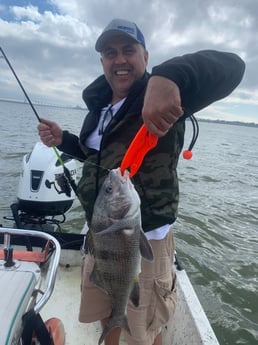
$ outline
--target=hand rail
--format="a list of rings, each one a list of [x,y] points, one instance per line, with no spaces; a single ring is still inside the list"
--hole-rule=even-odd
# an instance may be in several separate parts
[[[55,250],[53,254],[51,265],[51,269],[48,277],[46,289],[40,299],[36,303],[34,307],[35,314],[39,312],[48,301],[53,291],[55,283],[57,271],[59,263],[61,251],[61,248],[59,243],[54,237],[47,233],[33,230],[28,230],[8,228],[0,228],[0,233],[4,234],[5,240],[8,235],[12,236],[13,235],[25,236],[36,237],[49,241],[53,245]]]

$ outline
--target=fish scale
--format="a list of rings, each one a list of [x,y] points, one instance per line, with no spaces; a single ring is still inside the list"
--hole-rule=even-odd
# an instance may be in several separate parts
[[[133,237],[131,241],[124,241],[124,235],[121,235],[121,232],[118,232],[113,235],[103,235],[101,241],[104,243],[103,248],[106,254],[104,258],[101,255],[101,250],[96,249],[95,259],[97,267],[101,267],[101,274],[105,275],[104,286],[103,285],[104,290],[108,290],[109,286],[108,281],[116,280],[116,285],[119,280],[123,286],[131,280],[131,275],[136,276],[140,272],[136,269],[139,267],[140,263],[139,240]],[[132,267],[133,269],[130,275],[126,273],[129,267]],[[111,247],[115,242],[118,249],[117,251]],[[138,252],[138,255],[132,255],[132,252]],[[108,248],[110,248],[110,252],[108,252]],[[112,272],[111,269],[111,263],[112,265]],[[114,288],[112,283],[112,289]]]

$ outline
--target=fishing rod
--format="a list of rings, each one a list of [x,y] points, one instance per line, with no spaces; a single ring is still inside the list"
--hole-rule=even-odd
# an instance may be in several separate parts
[[[67,196],[70,197],[71,195],[71,187],[75,193],[76,195],[77,193],[77,187],[75,182],[72,178],[69,170],[65,165],[56,147],[52,146],[53,149],[56,155],[58,160],[64,171],[64,175],[68,181],[64,180],[63,180],[61,184],[64,191]],[[41,120],[35,108],[22,84],[17,75],[6,55],[3,50],[1,46],[0,47],[0,51],[2,55],[10,69],[24,94],[38,121],[41,123]]]

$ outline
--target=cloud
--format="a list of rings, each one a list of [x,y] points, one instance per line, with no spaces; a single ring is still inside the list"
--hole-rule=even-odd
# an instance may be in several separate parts
[[[35,6],[28,6],[24,8],[15,6],[10,11],[14,13],[16,21],[12,22],[0,21],[0,27],[1,31],[0,35],[4,38],[10,36],[17,39],[17,43],[22,42],[31,41],[36,44],[51,44],[57,47],[67,46],[72,47],[76,46],[81,47],[86,47],[93,44],[92,38],[92,32],[94,32],[94,28],[90,28],[84,23],[69,15],[64,15],[54,14],[48,11],[44,12],[44,14],[40,14]]]
[[[20,7],[18,6],[14,6],[11,8],[11,12],[13,13],[15,19],[19,20],[23,18],[34,21],[40,20],[41,16],[38,11],[37,7],[33,6]]]
[[[246,61],[246,74],[240,86],[234,93],[242,104],[248,102],[255,103],[256,91],[258,87],[258,80],[256,76],[258,60],[258,38],[257,34],[258,24],[258,4],[256,0],[250,0],[245,2],[232,0],[195,0],[185,3],[180,0],[152,0],[145,2],[120,0],[118,5],[117,0],[102,0],[96,1],[74,0],[22,1],[27,4],[11,6],[9,1],[3,0],[0,6],[0,39],[1,45],[10,59],[16,71],[26,85],[33,98],[51,99],[57,102],[71,102],[77,104],[82,104],[81,93],[84,87],[102,72],[98,54],[94,50],[95,41],[105,25],[114,17],[126,18],[136,22],[141,28],[144,33],[150,55],[148,70],[171,57],[203,49],[213,49],[236,52]],[[0,64],[1,71],[0,82],[1,92],[0,97],[16,95],[20,94],[12,75],[1,59]],[[229,105],[229,101],[226,99],[222,101]]]

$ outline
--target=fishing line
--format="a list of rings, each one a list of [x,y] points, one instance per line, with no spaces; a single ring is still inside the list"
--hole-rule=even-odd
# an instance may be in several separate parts
[[[1,46],[0,48],[0,52],[1,50],[2,55],[13,74],[20,87],[24,94],[37,119],[41,124],[41,120],[36,110],[27,93],[18,77],[11,64],[3,50]],[[56,155],[58,160],[64,171],[64,174],[73,190],[76,194],[77,187],[74,180],[72,178],[69,169],[65,166],[63,161],[56,147],[52,146],[53,149]],[[65,186],[65,194],[70,197],[71,195],[69,188],[68,187],[70,186]]]
[[[108,168],[92,162],[88,161],[87,160],[87,164],[97,167],[98,167],[103,170],[105,170],[109,172],[113,169]]]

